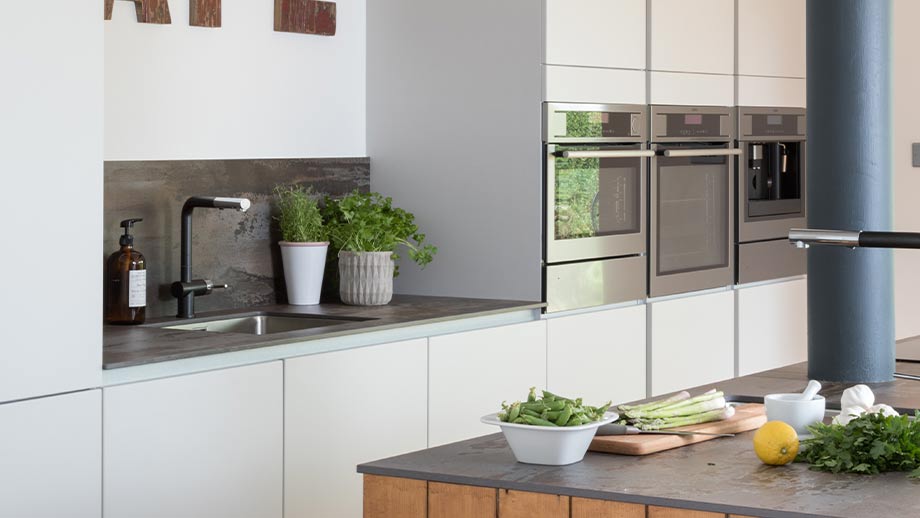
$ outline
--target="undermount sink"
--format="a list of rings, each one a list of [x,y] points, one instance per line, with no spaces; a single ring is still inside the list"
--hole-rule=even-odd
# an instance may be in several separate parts
[[[207,320],[180,324],[172,323],[156,326],[166,329],[213,332],[218,333],[236,333],[262,335],[332,326],[369,320],[364,318],[319,316],[311,315],[292,315],[259,314],[253,315]]]

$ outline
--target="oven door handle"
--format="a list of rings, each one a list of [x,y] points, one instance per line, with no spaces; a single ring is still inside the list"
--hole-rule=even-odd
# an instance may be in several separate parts
[[[729,148],[731,149],[670,149],[664,150],[660,153],[666,157],[699,157],[722,156],[735,156],[743,154],[741,149]]]
[[[565,150],[567,151],[558,152],[557,155],[563,158],[635,158],[653,157],[656,153],[652,150]]]

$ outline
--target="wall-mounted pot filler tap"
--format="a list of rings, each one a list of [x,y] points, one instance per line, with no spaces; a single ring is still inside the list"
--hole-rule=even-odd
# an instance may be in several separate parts
[[[180,259],[181,263],[181,280],[174,282],[171,286],[172,295],[178,299],[178,310],[177,317],[182,318],[194,318],[194,296],[199,295],[208,295],[215,289],[225,289],[230,287],[226,284],[216,284],[208,279],[192,279],[192,213],[195,208],[233,209],[245,213],[251,206],[250,200],[243,198],[209,197],[196,196],[188,199],[184,204],[182,210],[181,243]]]

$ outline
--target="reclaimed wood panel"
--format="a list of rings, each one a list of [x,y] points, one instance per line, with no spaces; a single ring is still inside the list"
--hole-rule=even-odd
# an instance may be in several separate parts
[[[511,490],[499,490],[499,518],[569,518],[570,506],[570,497],[566,496]]]
[[[644,505],[638,504],[574,497],[573,496],[571,508],[571,518],[646,518],[646,510]]]
[[[715,513],[702,511],[683,509],[664,507],[648,506],[648,518],[725,518],[726,515],[722,513]]]
[[[337,19],[335,2],[312,0],[275,0],[274,23],[274,30],[280,32],[288,32],[332,36],[336,35]]]
[[[429,482],[428,493],[428,518],[495,518],[498,489],[433,482]]]
[[[426,518],[427,514],[426,508],[428,485],[426,481],[371,475],[364,475],[363,518]]]
[[[221,16],[222,0],[189,0],[189,23],[191,26],[204,27],[221,27]]]
[[[104,20],[111,20],[114,6],[114,0],[104,0]]]
[[[139,23],[164,24],[171,24],[171,17],[168,2],[168,0],[128,0],[134,2],[137,21]],[[104,20],[111,20],[114,7],[114,0],[104,0]]]

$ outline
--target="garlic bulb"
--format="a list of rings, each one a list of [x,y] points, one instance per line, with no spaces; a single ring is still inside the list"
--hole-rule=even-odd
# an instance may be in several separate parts
[[[841,398],[841,411],[839,415],[833,418],[832,423],[838,425],[846,425],[853,419],[867,413],[880,413],[884,416],[895,416],[899,415],[893,408],[888,405],[882,404],[875,405],[875,396],[871,389],[866,385],[860,384],[849,388],[844,391]]]

